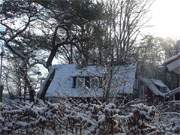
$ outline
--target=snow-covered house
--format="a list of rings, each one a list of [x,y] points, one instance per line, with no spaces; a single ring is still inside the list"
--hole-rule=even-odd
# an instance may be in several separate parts
[[[163,101],[168,93],[170,92],[169,88],[160,80],[154,79],[149,79],[141,77],[139,79],[141,82],[141,90],[140,94],[141,93],[140,97],[144,98],[146,100],[151,103],[158,103],[159,101]]]
[[[94,66],[89,66],[82,68],[75,64],[62,64],[60,65],[56,65],[52,66],[51,71],[53,70],[54,70],[54,76],[46,92],[46,97],[102,97],[104,93],[104,88],[103,90],[104,83],[107,78],[108,74],[108,68],[100,66],[92,65]],[[128,94],[133,94],[133,88],[135,79],[136,65],[137,64],[130,64],[132,65],[115,66],[113,69],[112,79],[111,84],[110,96],[112,96],[113,97],[123,93]],[[43,89],[44,88],[42,88],[39,93],[41,94]]]

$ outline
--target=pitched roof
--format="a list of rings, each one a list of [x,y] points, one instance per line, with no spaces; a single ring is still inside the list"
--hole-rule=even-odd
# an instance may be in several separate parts
[[[179,53],[171,57],[164,62],[164,65],[166,65],[178,59],[180,59],[180,51]]]
[[[153,93],[158,96],[163,96],[163,97],[169,92],[170,92],[169,88],[160,80],[153,79],[149,79],[140,77],[140,79]]]
[[[180,53],[179,53],[176,55],[171,57],[167,60],[165,61],[163,65],[167,67],[166,68],[170,71],[172,71],[177,74],[180,74]]]
[[[78,65],[74,64],[62,64],[60,65],[53,65],[55,66],[51,67],[55,69],[55,75],[47,91],[47,96],[56,96],[81,97],[94,97],[94,96],[98,97],[102,97],[103,96],[103,92],[102,88],[99,88],[94,90],[84,87],[86,88],[72,88],[73,84],[73,77],[76,76],[97,76],[101,77],[105,75],[106,74],[108,69],[104,67],[100,66],[88,66],[84,68],[79,68]],[[111,96],[113,96],[117,94],[118,93],[132,93],[133,91],[133,87],[135,79],[136,65],[137,64],[132,64],[130,65],[120,66],[116,66],[115,74],[113,75],[113,79],[111,87],[112,93],[111,91]]]

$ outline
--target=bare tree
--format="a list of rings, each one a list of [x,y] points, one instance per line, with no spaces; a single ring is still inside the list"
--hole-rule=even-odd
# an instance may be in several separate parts
[[[105,29],[104,35],[103,40],[104,38],[104,42],[103,42],[105,50],[104,52],[106,60],[104,61],[110,62],[110,61],[114,63],[119,64],[131,63],[135,53],[136,44],[136,40],[139,35],[141,31],[141,29],[145,24],[147,20],[145,19],[144,18],[147,12],[153,1],[151,0],[143,0],[139,1],[135,0],[111,0],[106,2],[104,7],[105,11],[106,17],[102,24]]]
[[[104,89],[105,94],[105,98],[107,101],[109,97],[109,93],[111,89],[112,81],[114,76],[118,71],[116,64],[117,65],[131,63],[135,62],[135,56],[136,40],[141,30],[141,29],[145,24],[146,20],[144,19],[145,15],[147,12],[153,1],[149,0],[143,0],[139,1],[133,0],[112,0],[104,2],[104,5],[105,19],[100,22],[100,23],[104,29],[104,33],[102,36],[102,40],[100,40],[102,44],[103,45],[97,49],[99,49],[99,53],[101,57],[102,60],[99,60],[106,66],[108,70],[107,77]]]

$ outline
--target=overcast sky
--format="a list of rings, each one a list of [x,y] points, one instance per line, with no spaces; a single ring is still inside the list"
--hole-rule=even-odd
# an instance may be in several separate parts
[[[151,19],[148,24],[151,26],[152,24],[152,27],[150,27],[146,28],[145,33],[146,34],[152,34],[156,36],[160,36],[166,38],[166,37],[170,37],[176,39],[180,39],[180,0],[155,0],[154,4],[152,5],[151,10],[149,13],[149,16],[151,16]]]

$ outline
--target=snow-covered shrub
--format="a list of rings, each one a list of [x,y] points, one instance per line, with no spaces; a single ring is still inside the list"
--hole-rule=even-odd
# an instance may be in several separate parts
[[[1,110],[0,117],[1,115],[0,122],[0,134],[20,134],[35,133],[35,132],[39,134],[42,132],[44,132],[44,129],[50,129],[54,131],[55,132],[56,131],[55,127],[59,120],[60,122],[62,118],[64,114],[63,115],[63,110],[64,106],[61,104],[54,104],[48,103],[44,104],[43,102],[39,102],[38,104],[30,104],[26,102],[17,102],[13,101],[15,102],[11,102],[11,104],[6,104],[2,105]]]
[[[31,104],[27,102],[10,101],[6,104],[1,104],[0,119],[0,134],[8,134],[12,135],[17,134],[21,135],[26,134],[51,135],[67,135],[77,135],[98,135],[121,134],[128,134],[132,135],[139,134],[145,134],[149,135],[158,134],[179,134],[180,122],[180,115],[177,110],[177,112],[161,112],[157,107],[153,106],[148,106],[144,104],[140,103],[131,103],[130,105],[118,106],[113,103],[103,103],[99,102],[95,103],[82,103],[78,101],[74,100],[59,100],[59,103],[53,103],[47,102],[45,103],[41,101],[35,104]]]

